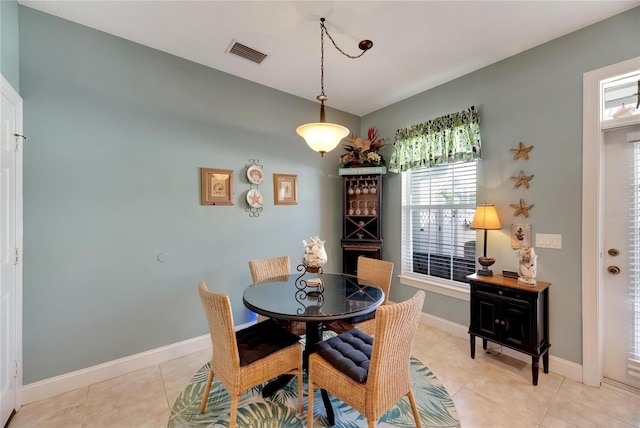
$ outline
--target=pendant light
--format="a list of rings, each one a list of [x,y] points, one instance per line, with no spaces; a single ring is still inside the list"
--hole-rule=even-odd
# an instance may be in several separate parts
[[[322,156],[336,147],[342,139],[349,135],[349,129],[341,125],[332,123],[326,122],[325,117],[325,108],[324,103],[328,98],[324,92],[324,34],[326,33],[329,38],[338,51],[351,59],[355,59],[360,57],[374,45],[370,40],[364,40],[359,43],[359,47],[362,51],[359,55],[355,56],[348,55],[341,49],[337,45],[327,30],[325,24],[325,18],[320,18],[321,38],[321,94],[316,97],[321,103],[319,122],[313,123],[309,123],[299,126],[296,130],[297,134],[304,138],[309,147],[313,150],[320,153]]]

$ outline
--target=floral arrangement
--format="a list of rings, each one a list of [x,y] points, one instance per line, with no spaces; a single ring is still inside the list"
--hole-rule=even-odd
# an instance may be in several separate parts
[[[368,131],[366,141],[352,133],[347,139],[350,144],[343,147],[347,152],[340,157],[340,163],[345,167],[376,166],[381,166],[385,165],[385,160],[379,153],[380,149],[387,144],[383,144],[386,139],[379,137],[378,132],[375,126],[371,126]]]

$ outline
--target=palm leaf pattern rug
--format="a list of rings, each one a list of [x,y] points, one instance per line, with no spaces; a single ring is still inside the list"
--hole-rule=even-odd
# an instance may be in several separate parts
[[[228,427],[230,396],[215,376],[205,413],[200,415],[199,410],[210,366],[207,362],[192,378],[176,400],[171,411],[168,423],[168,428],[195,427],[207,427],[211,428]],[[237,427],[266,428],[300,428],[306,425],[306,414],[297,414],[297,381],[295,377],[288,385],[280,390],[269,399],[262,399],[261,392],[264,385],[260,385],[245,392],[240,399],[237,420]],[[453,401],[437,377],[419,360],[412,356],[410,364],[412,387],[423,427],[461,427]],[[415,424],[408,399],[405,397],[379,419],[377,427],[402,427],[413,428]],[[335,397],[330,397],[335,414],[335,428],[358,428],[367,426],[365,419],[358,412]],[[314,427],[328,427],[320,392],[314,393]],[[306,413],[307,390],[306,372],[303,379],[303,404]]]

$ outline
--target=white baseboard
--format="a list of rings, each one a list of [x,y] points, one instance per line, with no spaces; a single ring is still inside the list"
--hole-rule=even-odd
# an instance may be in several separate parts
[[[573,380],[578,382],[582,382],[582,366],[576,363],[556,357],[550,351],[549,360],[549,371]],[[468,330],[468,326],[461,325],[426,313],[422,313],[422,320],[428,325],[448,333],[457,337],[469,340]],[[527,355],[509,348],[503,347],[502,353],[520,361],[531,363],[531,357]],[[482,338],[476,338],[476,346],[482,346]],[[539,365],[542,369],[542,364]]]
[[[158,364],[199,351],[211,348],[210,334],[201,336],[112,361],[22,386],[22,406],[79,388],[120,376],[134,371]],[[251,322],[246,324],[234,326],[237,329],[245,328],[256,322]]]
[[[211,348],[210,336],[206,334],[198,337],[130,356],[51,378],[25,385],[22,389],[22,404],[24,405],[38,401],[79,388],[103,381],[196,352]],[[582,383],[582,366],[578,364],[550,355],[549,371]],[[460,338],[468,339],[468,327],[422,312],[422,319],[426,324]],[[504,354],[524,362],[531,363],[531,358],[525,354],[503,347]],[[255,322],[236,326],[236,329],[246,328]],[[477,346],[481,346],[481,339],[478,338]]]

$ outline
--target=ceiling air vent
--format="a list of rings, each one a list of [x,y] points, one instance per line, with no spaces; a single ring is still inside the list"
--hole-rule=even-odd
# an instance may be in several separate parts
[[[227,52],[233,54],[257,64],[261,64],[267,57],[267,55],[243,44],[233,40]]]

